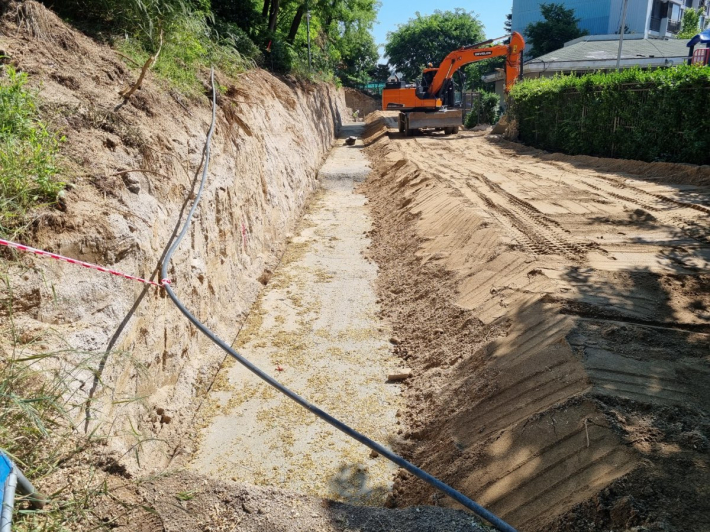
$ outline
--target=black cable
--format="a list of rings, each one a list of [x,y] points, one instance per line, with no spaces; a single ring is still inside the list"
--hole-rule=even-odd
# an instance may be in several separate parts
[[[391,461],[444,493],[490,523],[499,530],[505,532],[516,532],[514,528],[475,502],[376,442],[368,438],[309,402],[281,384],[238,353],[211,331],[188,310],[174,293],[167,278],[167,271],[172,255],[189,229],[192,217],[200,201],[207,175],[210,158],[210,147],[216,119],[216,96],[214,80],[214,68],[211,72],[212,94],[212,121],[205,144],[205,159],[201,182],[193,206],[189,212],[182,230],[166,254],[161,270],[162,284],[172,301],[185,316],[206,336],[250,371],[288,397],[323,420],[357,441],[365,445]]]

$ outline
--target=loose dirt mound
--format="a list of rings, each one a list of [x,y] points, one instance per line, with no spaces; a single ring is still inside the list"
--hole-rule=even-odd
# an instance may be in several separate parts
[[[653,530],[706,530],[710,525],[708,454],[710,395],[710,275],[710,201],[703,168],[626,163],[555,157],[467,132],[456,138],[435,135],[401,139],[384,135],[384,118],[369,123],[369,152],[378,172],[365,186],[375,217],[372,254],[380,266],[380,296],[399,340],[397,349],[416,373],[405,393],[408,405],[402,452],[523,530],[624,530],[639,524]],[[404,473],[395,485],[398,505],[437,500],[436,494]]]
[[[358,110],[359,112],[359,117],[362,118],[372,113],[381,109],[381,101],[362,92],[351,88],[344,88],[346,105],[353,111]]]

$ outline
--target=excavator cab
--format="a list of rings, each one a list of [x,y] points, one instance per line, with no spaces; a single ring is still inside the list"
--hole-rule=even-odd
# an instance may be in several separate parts
[[[437,71],[437,69],[432,68],[428,68],[423,71],[421,80],[416,84],[416,89],[415,93],[417,98],[422,99],[426,98]]]

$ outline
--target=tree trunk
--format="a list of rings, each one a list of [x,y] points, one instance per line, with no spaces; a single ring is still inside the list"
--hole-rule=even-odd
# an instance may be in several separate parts
[[[271,2],[271,0],[264,0],[262,11],[262,19],[266,19],[268,15],[269,9]]]
[[[270,32],[274,32],[276,30],[276,26],[279,7],[279,0],[271,0],[271,9],[269,17],[269,26],[268,28]]]
[[[301,22],[306,8],[305,4],[303,4],[298,7],[291,25],[287,40],[291,44],[293,44]]]

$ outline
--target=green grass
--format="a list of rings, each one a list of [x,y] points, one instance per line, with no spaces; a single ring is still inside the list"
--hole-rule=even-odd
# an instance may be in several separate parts
[[[48,129],[47,125],[41,120],[37,105],[36,94],[27,88],[27,75],[16,71],[12,66],[8,66],[0,78],[0,234],[12,236],[24,219],[27,210],[39,204],[56,202],[59,194],[64,185],[57,177],[60,170],[58,159],[59,147],[62,139]]]
[[[231,37],[226,34],[222,38],[210,37],[210,30],[203,17],[192,16],[180,19],[164,32],[164,41],[157,61],[151,70],[155,75],[169,82],[170,86],[189,96],[195,96],[204,92],[203,81],[206,77],[204,72],[212,65],[227,75],[234,75],[254,67],[255,63],[239,52],[230,41]],[[142,66],[157,48],[149,50],[143,40],[127,38],[119,41],[116,48]]]
[[[23,328],[12,309],[19,301],[14,294],[9,272],[22,266],[0,260],[3,270],[0,274],[0,447],[9,454],[27,477],[49,501],[42,510],[31,509],[21,496],[16,500],[13,532],[72,532],[82,530],[107,530],[112,527],[96,510],[100,503],[112,505],[115,519],[123,519],[135,509],[135,505],[122,501],[115,493],[117,483],[108,484],[106,475],[97,464],[109,436],[100,434],[98,428],[86,436],[82,433],[86,402],[84,386],[89,385],[101,354],[79,352],[69,347],[52,351],[44,346],[45,342],[62,343],[51,331],[33,332]]]

